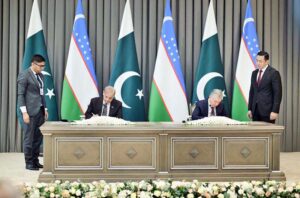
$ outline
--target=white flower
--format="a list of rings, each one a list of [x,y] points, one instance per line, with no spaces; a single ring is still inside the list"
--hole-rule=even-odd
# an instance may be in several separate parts
[[[125,187],[124,183],[119,182],[118,184],[117,182],[117,187],[120,188],[124,188]]]
[[[143,180],[139,182],[138,187],[139,189],[146,190],[147,188],[147,183]]]
[[[149,192],[142,191],[140,194],[140,198],[151,198],[151,194],[150,196]]]
[[[50,193],[50,198],[54,198],[55,196],[55,194],[54,193]]]
[[[282,193],[284,190],[281,186],[278,190],[279,193]]]
[[[212,187],[213,192],[214,191],[218,191],[219,188],[215,185]]]
[[[154,194],[156,197],[160,197],[161,193],[161,191],[157,190],[156,191],[155,189]]]
[[[295,195],[295,198],[300,198],[300,196],[297,192]]]
[[[170,192],[162,192],[161,197],[171,197],[171,196]]]
[[[56,184],[58,185],[62,183],[61,182],[60,180],[56,180],[55,183]]]
[[[44,186],[40,183],[37,183],[36,185],[36,189],[37,187],[38,189],[43,187]]]
[[[153,188],[153,186],[149,184],[147,186],[147,191],[150,192]]]
[[[272,194],[275,190],[276,189],[272,186],[270,188],[269,186],[268,192],[269,190]]]
[[[264,191],[263,188],[259,187],[258,186],[255,190],[258,195],[264,195]]]
[[[196,189],[197,187],[198,186],[194,183],[192,183],[191,186],[192,189]]]
[[[54,192],[55,189],[54,186],[50,186],[49,189],[50,192]]]
[[[216,197],[220,198],[224,198],[224,195],[222,194],[218,194],[218,196]]]
[[[73,186],[69,191],[70,193],[74,195],[76,192],[76,190]]]
[[[194,194],[190,193],[187,195],[187,198],[194,198]]]
[[[292,192],[293,191],[293,187],[289,186],[289,188],[288,186],[286,190],[288,191],[286,192]]]
[[[198,189],[198,192],[201,196],[204,192],[204,190],[205,190],[203,186],[200,186]]]
[[[40,193],[38,189],[34,190],[34,191],[30,196],[30,198],[40,198]]]
[[[244,194],[244,190],[240,189],[239,188],[238,193],[239,195],[243,195]]]
[[[136,196],[137,198],[136,193],[132,193],[130,197],[132,198],[136,198]]]
[[[81,196],[81,191],[78,189],[76,192],[76,196]]]
[[[118,190],[117,186],[114,184],[110,184],[111,193],[113,194],[117,194],[117,190]]]

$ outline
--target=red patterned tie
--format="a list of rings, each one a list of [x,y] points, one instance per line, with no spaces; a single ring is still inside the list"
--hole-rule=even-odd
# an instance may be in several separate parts
[[[257,85],[259,86],[261,81],[262,75],[262,70],[259,70],[259,75],[257,81]]]

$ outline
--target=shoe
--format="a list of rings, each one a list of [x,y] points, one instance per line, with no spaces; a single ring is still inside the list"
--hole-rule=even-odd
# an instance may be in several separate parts
[[[26,169],[36,171],[40,170],[39,169],[38,167],[31,165],[26,165]]]
[[[38,168],[43,168],[43,165],[38,162],[39,163],[37,163],[34,165]]]

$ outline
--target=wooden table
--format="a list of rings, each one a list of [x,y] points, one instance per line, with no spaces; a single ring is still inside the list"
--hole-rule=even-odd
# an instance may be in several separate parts
[[[204,126],[192,126],[176,123],[137,123],[133,125],[119,126],[110,126],[76,125],[60,122],[47,122],[41,128],[44,138],[44,168],[39,177],[39,181],[48,182],[58,179],[65,180],[72,180],[91,181],[103,179],[109,181],[115,181],[149,179],[166,179],[170,178],[178,180],[185,179],[189,180],[196,179],[206,181],[230,181],[271,179],[280,180],[285,180],[285,175],[280,170],[280,138],[285,127],[266,123],[254,122],[248,125]]]

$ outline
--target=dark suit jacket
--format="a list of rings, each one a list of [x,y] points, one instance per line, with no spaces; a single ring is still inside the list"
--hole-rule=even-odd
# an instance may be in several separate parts
[[[92,98],[89,105],[87,110],[85,113],[85,118],[88,119],[90,118],[95,114],[101,115],[102,110],[103,98],[101,97],[95,97],[97,98]],[[115,99],[113,99],[110,105],[109,116],[112,117],[122,118],[122,103],[119,101]]]
[[[259,86],[258,87],[257,81],[258,69],[257,69],[252,73],[251,80],[251,85],[249,94],[249,98],[248,109],[254,114],[257,109],[259,109],[260,115],[263,116],[270,116],[271,111],[272,112],[279,113],[280,106],[282,95],[282,87],[280,73],[269,65],[265,71],[263,75]]]
[[[208,100],[201,100],[196,103],[196,106],[192,114],[192,120],[203,119],[201,118],[208,117]],[[228,117],[228,114],[224,107],[224,106],[222,102],[216,107],[216,115],[219,116],[224,116]]]
[[[40,110],[41,106],[41,103],[44,107],[46,106],[45,102],[45,98],[40,96],[40,90],[39,83],[35,75],[32,71],[30,67],[20,73],[18,77],[17,83],[18,89],[17,93],[18,95],[18,104],[21,108],[21,106],[26,106],[27,112],[30,116],[34,116],[38,114]],[[44,79],[43,74],[40,73],[39,75],[42,80]]]

